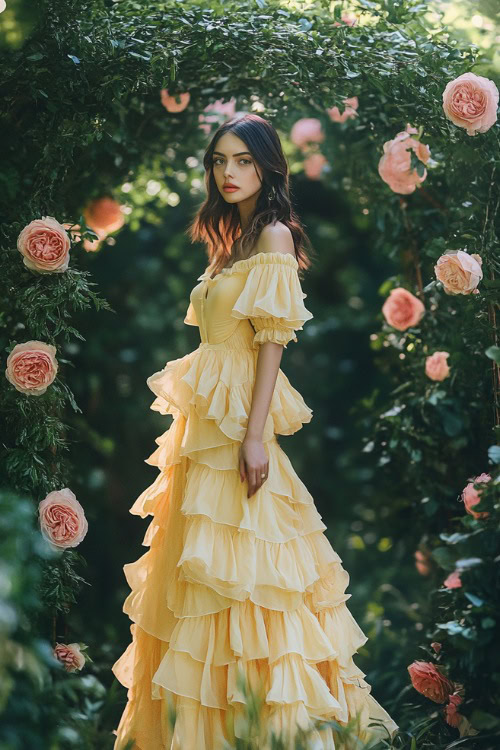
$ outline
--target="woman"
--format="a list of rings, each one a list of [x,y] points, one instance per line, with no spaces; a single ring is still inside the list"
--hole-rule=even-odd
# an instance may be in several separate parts
[[[158,478],[132,505],[132,514],[154,516],[143,543],[151,548],[138,561],[123,566],[131,591],[122,608],[132,619],[132,641],[112,670],[128,691],[128,701],[116,733],[115,750],[122,750],[131,738],[133,750],[220,750],[244,732],[245,687],[261,701],[261,725],[292,740],[297,727],[307,728],[325,718],[344,724],[357,715],[359,739],[390,736],[398,726],[370,694],[371,688],[351,657],[368,640],[346,607],[348,575],[324,534],[325,527],[308,491],[295,472],[275,436],[293,434],[312,418],[312,412],[279,367],[283,350],[312,315],[305,307],[298,273],[311,264],[302,248],[306,237],[290,205],[287,164],[275,128],[263,118],[249,114],[226,121],[214,135],[204,157],[208,196],[189,230],[192,239],[207,242],[210,263],[191,293],[185,323],[200,327],[200,347],[147,378],[148,385],[157,397],[150,408],[175,417],[147,462],[161,469]],[[306,747],[323,750],[335,748],[331,726],[312,730]],[[368,730],[372,719],[380,724]],[[174,731],[168,717],[176,718]]]

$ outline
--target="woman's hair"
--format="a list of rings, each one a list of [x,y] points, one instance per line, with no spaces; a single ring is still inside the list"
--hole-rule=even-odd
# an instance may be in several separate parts
[[[306,245],[310,255],[312,251],[311,243],[291,205],[288,165],[277,132],[270,122],[254,113],[234,116],[222,124],[215,132],[205,152],[203,160],[207,198],[197,212],[187,232],[192,242],[201,241],[206,242],[210,264],[216,272],[225,266],[230,255],[236,261],[250,256],[262,229],[267,225],[279,221],[288,226],[292,234],[299,270],[309,268],[311,261],[304,248]],[[228,204],[218,190],[213,173],[213,153],[220,138],[227,132],[232,132],[242,140],[262,171],[262,189],[258,197],[255,210],[242,233],[237,203]]]

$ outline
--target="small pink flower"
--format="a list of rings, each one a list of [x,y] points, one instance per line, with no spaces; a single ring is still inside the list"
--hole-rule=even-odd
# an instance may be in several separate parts
[[[493,81],[485,77],[473,73],[467,72],[448,82],[443,92],[443,109],[446,117],[457,126],[464,128],[470,137],[479,133],[483,133],[490,129],[497,119],[497,110],[499,98],[499,90]]]
[[[39,504],[39,521],[42,534],[48,542],[58,548],[77,547],[85,537],[88,530],[88,524],[83,508],[72,491],[68,488],[51,492]]]
[[[69,264],[70,239],[63,226],[54,217],[46,216],[40,219],[33,220],[21,231],[17,239],[17,248],[22,255],[24,265],[31,270],[48,273],[52,272],[59,273],[66,271]]]
[[[427,357],[425,363],[425,374],[431,379],[435,381],[441,381],[448,377],[450,370],[446,360],[449,356],[449,353],[444,351],[435,351],[432,355]]]
[[[442,646],[442,645],[440,642],[433,642],[430,644],[431,646],[438,655],[441,650]]]
[[[80,671],[85,664],[85,657],[81,650],[81,646],[77,643],[66,644],[56,643],[53,653],[56,659],[63,664],[66,671],[71,672]]]
[[[339,108],[336,106],[326,109],[332,122],[342,123],[349,119],[357,116],[358,103],[358,99],[355,95],[354,97],[344,99],[343,102],[345,105],[344,113],[340,114]]]
[[[430,575],[431,569],[429,563],[428,557],[421,552],[420,550],[416,550],[414,554],[415,560],[415,566],[420,575]]]
[[[448,576],[444,581],[443,584],[446,588],[453,589],[462,587],[462,582],[460,576],[460,570],[456,570],[451,573]]]
[[[467,512],[477,519],[489,517],[489,511],[475,511],[471,508],[480,502],[480,495],[483,490],[474,488],[474,483],[484,483],[491,480],[491,476],[486,473],[482,473],[468,483],[462,492],[462,498]]]
[[[181,93],[174,95],[170,95],[167,89],[161,89],[161,102],[168,112],[175,113],[183,111],[187,106],[190,100],[190,93],[188,92]],[[177,97],[180,98],[180,102],[175,101]]]
[[[427,171],[424,167],[423,175],[420,177],[415,169],[411,170],[411,160],[409,149],[413,150],[418,158],[423,163],[427,163],[430,157],[430,151],[428,146],[410,136],[417,133],[416,129],[407,124],[406,130],[398,133],[394,139],[385,142],[383,146],[384,153],[379,161],[378,170],[380,176],[394,192],[405,195],[413,193],[417,185],[423,182],[427,175]]]
[[[433,663],[417,660],[407,667],[411,680],[413,686],[417,691],[431,700],[438,703],[444,703],[452,692],[454,688],[453,684]]]
[[[382,312],[388,324],[400,331],[403,331],[418,324],[425,313],[425,308],[422,302],[409,291],[401,287],[393,288],[382,306]]]
[[[107,235],[121,228],[124,223],[124,215],[118,202],[113,198],[104,196],[97,199],[93,199],[88,203],[83,212],[86,224],[94,231],[98,234],[99,238],[102,239]]]
[[[225,116],[227,120],[235,115],[236,99],[232,97],[227,101],[218,100],[215,102],[207,105],[204,109],[202,114],[199,114],[199,126],[207,135],[210,133],[211,127],[210,123],[218,123],[221,119],[221,115]],[[212,112],[215,114],[210,114]]]
[[[463,698],[459,695],[455,693],[449,696],[449,703],[445,707],[445,719],[448,724],[457,729],[463,717],[458,711],[458,707],[463,700]]]
[[[323,168],[327,161],[323,154],[319,153],[312,153],[305,159],[303,164],[304,168],[304,172],[309,179],[320,179]]]
[[[342,23],[336,22],[333,23],[333,26],[340,26],[344,24],[350,26],[354,26],[358,20],[358,16],[355,15],[351,13],[345,13],[341,15],[341,19]]]
[[[295,145],[304,150],[308,144],[312,142],[317,143],[322,142],[325,137],[320,120],[316,118],[303,118],[296,121],[292,127],[290,134],[290,139]]]
[[[471,254],[461,250],[450,250],[440,256],[434,268],[435,273],[437,280],[441,282],[445,293],[452,295],[455,294],[462,294],[467,295],[471,293],[478,293],[476,288],[483,277],[481,256],[475,253]]]
[[[58,369],[58,365],[55,355],[57,350],[54,346],[34,339],[15,346],[7,357],[5,376],[18,391],[25,394],[38,396],[43,394],[55,379]]]

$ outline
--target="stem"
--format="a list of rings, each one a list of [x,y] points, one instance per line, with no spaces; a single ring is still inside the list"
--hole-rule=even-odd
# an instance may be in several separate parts
[[[416,276],[416,281],[418,289],[418,295],[424,302],[424,296],[421,269],[417,242],[406,210],[407,204],[403,198],[400,198],[399,204],[403,214],[404,224],[408,234],[408,241],[410,246],[410,250],[407,256],[410,261]]]

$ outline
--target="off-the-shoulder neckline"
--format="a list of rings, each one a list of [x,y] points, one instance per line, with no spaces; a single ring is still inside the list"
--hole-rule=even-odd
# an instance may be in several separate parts
[[[236,261],[229,267],[224,268],[212,278],[207,268],[203,274],[197,279],[200,280],[208,279],[213,281],[223,275],[230,275],[236,271],[247,270],[256,264],[276,263],[277,262],[298,269],[298,263],[295,257],[291,253],[271,252],[259,252],[245,259],[241,259]]]

